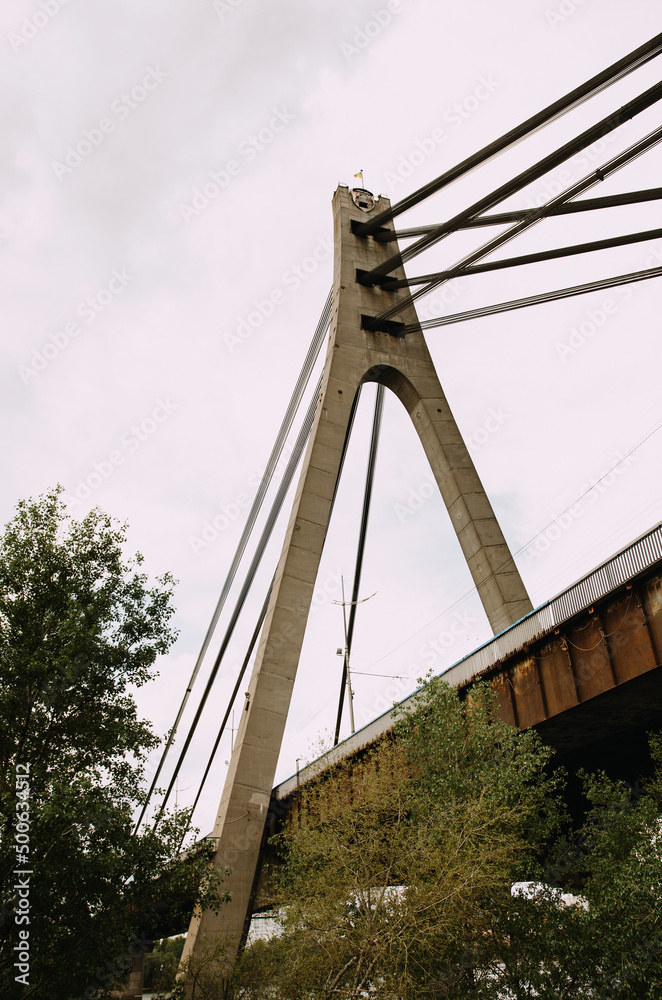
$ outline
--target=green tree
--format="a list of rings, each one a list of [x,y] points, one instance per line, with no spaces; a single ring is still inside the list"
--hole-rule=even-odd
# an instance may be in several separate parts
[[[485,906],[476,926],[482,937],[482,947],[476,949],[476,987],[472,993],[458,993],[458,997],[495,997],[501,994],[518,999],[532,996],[552,1000],[617,1000],[651,1000],[660,996],[662,985],[662,850],[660,815],[662,809],[659,740],[652,740],[653,755],[658,763],[658,776],[649,781],[646,795],[634,795],[631,788],[602,774],[582,774],[587,811],[581,827],[557,840],[531,886],[530,898],[495,897]]]
[[[171,990],[175,984],[175,980],[185,940],[184,936],[166,938],[155,943],[153,951],[145,957],[143,986],[145,991],[162,990]]]
[[[486,689],[476,691],[467,706],[438,678],[429,684],[415,712],[401,716],[393,735],[357,761],[344,761],[302,790],[289,828],[279,839],[284,861],[272,900],[282,915],[283,936],[259,949],[278,955],[277,972],[261,994],[250,971],[259,956],[248,948],[236,970],[237,996],[297,996],[354,998],[374,992],[385,999],[444,994],[445,984],[454,988],[472,976],[468,931],[489,895],[508,892],[514,868],[525,869],[535,851],[531,847],[561,830],[562,808],[544,808],[554,802],[558,779],[545,773],[550,754],[532,733],[520,733],[499,721],[492,699]]]
[[[233,986],[235,998],[353,998],[375,994],[381,1000],[448,997],[454,1000],[553,1000],[659,997],[662,985],[662,778],[656,778],[635,802],[629,788],[602,775],[583,775],[587,812],[582,827],[573,831],[564,802],[565,776],[552,770],[552,754],[532,731],[522,732],[499,721],[495,700],[487,686],[476,686],[465,702],[437,677],[422,692],[415,711],[402,715],[391,737],[357,761],[346,761],[323,773],[303,789],[279,842],[283,863],[271,895],[283,926],[280,937],[247,948],[236,968]],[[208,1000],[223,995],[211,981],[200,995]],[[513,882],[526,885],[513,894]],[[662,759],[659,742],[653,752]]]
[[[150,679],[155,658],[169,649],[176,636],[171,627],[173,579],[167,574],[150,586],[141,568],[142,557],[124,558],[126,529],[96,509],[81,521],[70,519],[57,489],[36,500],[22,501],[0,540],[0,793],[2,900],[0,919],[0,992],[3,998],[62,998],[107,996],[115,980],[123,978],[133,956],[147,949],[169,900],[183,911],[195,897],[218,907],[223,899],[203,852],[179,852],[187,815],[167,816],[158,832],[132,836],[132,818],[141,800],[146,755],[159,743],[147,722],[139,719],[131,690]],[[27,963],[30,972],[17,981]],[[21,954],[30,961],[14,964]]]

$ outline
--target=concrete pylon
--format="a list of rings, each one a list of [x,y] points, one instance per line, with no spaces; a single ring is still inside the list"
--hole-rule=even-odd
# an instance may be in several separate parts
[[[192,919],[182,959],[201,956],[223,940],[231,962],[239,946],[247,919],[271,791],[342,456],[353,401],[361,382],[378,381],[392,390],[405,405],[420,438],[492,628],[496,634],[531,610],[532,605],[445,397],[421,331],[398,337],[396,323],[417,323],[414,305],[406,305],[386,327],[392,332],[369,332],[361,328],[362,316],[375,316],[407,294],[406,290],[390,291],[358,284],[355,270],[370,270],[392,254],[395,246],[352,234],[351,221],[366,222],[366,212],[357,207],[348,188],[340,186],[334,196],[335,259],[330,338],[319,401],[290,518],[213,834],[217,841],[216,866],[233,869],[227,884],[233,898],[216,917],[210,910]],[[388,199],[377,199],[370,215],[389,208]],[[356,200],[372,204],[365,194]]]

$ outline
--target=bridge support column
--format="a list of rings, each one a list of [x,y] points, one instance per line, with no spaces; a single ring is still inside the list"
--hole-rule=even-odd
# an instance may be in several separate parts
[[[193,916],[183,956],[195,960],[223,943],[227,946],[226,963],[233,962],[247,922],[262,838],[281,743],[354,399],[361,382],[378,381],[390,388],[404,404],[419,435],[491,625],[495,634],[531,610],[531,603],[441,387],[421,331],[400,337],[397,325],[417,322],[413,304],[404,305],[407,293],[363,286],[356,281],[356,269],[369,271],[393,252],[393,246],[353,235],[352,220],[365,221],[367,216],[353,201],[349,189],[340,186],[334,197],[335,257],[331,330],[320,396],[288,527],[213,833],[217,843],[215,865],[233,869],[227,885],[233,897],[217,916],[210,912]],[[376,316],[401,297],[404,307],[385,331],[372,332],[362,329],[362,316]],[[385,198],[374,204],[374,213],[390,207]]]

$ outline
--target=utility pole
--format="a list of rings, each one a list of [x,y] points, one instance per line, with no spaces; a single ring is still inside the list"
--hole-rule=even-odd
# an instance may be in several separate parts
[[[231,752],[230,757],[231,759],[234,748],[234,735],[235,731],[234,720],[234,709],[232,710],[231,725]],[[226,760],[224,764],[228,765],[230,764],[230,760]]]
[[[377,592],[364,599],[353,601],[345,601],[344,582],[344,578],[341,574],[341,585],[342,601],[333,601],[332,603],[341,605],[343,610],[344,638],[345,638],[344,653],[344,674],[346,678],[350,718],[351,733],[356,732],[355,728],[353,704],[353,691],[351,686],[350,667],[349,663],[350,659],[350,653],[347,618],[345,610],[346,606],[355,606],[359,604],[364,603],[374,597]],[[344,650],[338,649],[336,654],[342,654]]]
[[[355,726],[353,704],[353,693],[351,683],[349,660],[349,651],[347,626],[346,607],[344,587],[344,579],[341,575],[341,583],[342,605],[345,643],[344,650],[344,658],[350,720],[351,733],[355,734]]]

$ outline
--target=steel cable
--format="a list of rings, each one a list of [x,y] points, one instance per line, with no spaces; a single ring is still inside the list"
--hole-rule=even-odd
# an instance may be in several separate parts
[[[351,649],[361,577],[375,469],[383,409],[384,391],[384,386],[378,383],[368,460],[366,472],[366,478],[353,585],[346,645],[334,740],[334,747],[338,744],[343,709],[345,689],[347,681],[348,666]]]
[[[387,274],[457,230],[467,221],[482,214],[535,181],[570,157],[638,115],[662,99],[662,83],[658,83],[577,136],[503,184],[404,250],[397,253],[362,276],[361,283],[369,285],[373,278]],[[541,209],[534,209],[523,223],[541,215]],[[545,208],[562,202],[560,196],[551,201]]]
[[[623,168],[645,152],[662,141],[662,127],[656,129],[575,183],[545,204],[527,214],[527,217],[482,245],[458,261],[453,266],[442,273],[442,277],[435,278],[427,284],[388,309],[370,321],[368,328],[377,328],[380,322],[397,313],[434,288],[456,276],[459,272],[507,243],[545,218],[545,214],[551,208],[570,200],[604,180],[605,178]],[[662,99],[662,83],[654,89],[658,94],[656,100]],[[412,324],[405,328],[410,331],[416,327]],[[361,279],[367,280],[367,275]]]
[[[390,208],[376,215],[357,230],[358,234],[365,236],[373,234],[384,224],[418,204],[460,177],[469,173],[479,166],[561,117],[656,57],[662,53],[662,34],[658,34],[635,50],[552,104],[424,186]]]
[[[316,391],[312,399],[295,443],[284,474],[264,527],[241,589],[198,707],[188,732],[169,785],[154,822],[154,830],[157,827],[191,742],[212,686],[253,582],[282,506],[292,481],[298,464],[309,437],[319,399],[322,377],[320,377]]]
[[[204,639],[173,726],[169,734],[150,787],[134,830],[134,835],[140,827],[183,715],[194,684],[199,672],[255,524],[281,455],[327,332],[330,321],[332,294],[330,290],[273,447],[250,511],[208,629]]]
[[[244,658],[238,679],[231,695],[218,733],[204,773],[191,811],[191,818],[196,807],[207,778],[240,686],[265,618],[273,584],[273,577],[255,629]],[[361,391],[361,386],[359,386],[351,407],[336,480],[329,510],[329,520],[332,514],[335,503],[355,418]]]

